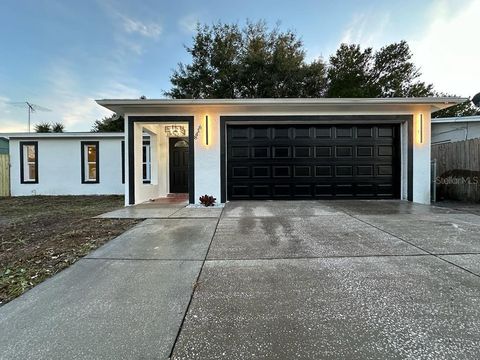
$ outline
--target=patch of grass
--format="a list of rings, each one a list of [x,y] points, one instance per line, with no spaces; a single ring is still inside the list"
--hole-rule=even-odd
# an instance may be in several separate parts
[[[92,219],[96,215],[119,208],[123,207],[123,196],[33,196],[24,197],[0,198],[0,225],[2,229],[0,233],[0,304],[7,302],[20,295],[32,287],[69,266],[85,255],[127,230],[140,221],[129,219]]]

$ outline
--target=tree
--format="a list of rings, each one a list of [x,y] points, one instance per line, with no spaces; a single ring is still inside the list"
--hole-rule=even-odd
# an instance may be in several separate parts
[[[46,122],[42,122],[44,123],[39,123],[34,126],[34,128],[35,132],[40,133],[47,133],[51,132],[51,124]]]
[[[362,50],[359,44],[341,44],[326,64],[321,58],[308,62],[306,58],[306,52],[301,40],[293,31],[280,31],[278,26],[270,30],[264,21],[254,23],[248,22],[242,28],[235,24],[216,23],[210,26],[198,24],[192,46],[186,48],[192,59],[190,64],[179,63],[170,78],[173,87],[164,94],[172,98],[238,98],[347,97],[409,97],[438,96],[431,84],[420,81],[421,73],[412,60],[412,54],[406,41],[389,44],[376,51],[369,47]],[[478,114],[479,109],[467,103],[435,113],[435,116],[453,116]]]
[[[255,23],[248,23],[242,29],[236,25],[216,23],[211,26],[198,24],[192,47],[185,47],[192,57],[192,63],[187,65],[180,63],[171,76],[172,89],[164,94],[173,98],[240,98],[295,97],[318,97],[324,95],[326,82],[326,66],[320,58],[310,64],[306,62],[302,41],[291,31],[282,32],[277,27],[270,31],[264,21]]]
[[[404,41],[388,45],[375,52],[371,48],[367,48],[362,51],[359,45],[354,45],[341,44],[335,55],[331,56],[328,71],[328,89],[327,96],[332,97],[402,97],[429,96],[433,95],[433,86],[418,80],[420,73],[411,60],[412,56],[408,44]]]
[[[65,125],[63,123],[57,122],[55,122],[51,124],[51,131],[55,133],[63,133],[65,129]]]
[[[375,90],[372,83],[373,82],[372,71],[373,64],[372,49],[368,48],[362,51],[359,45],[351,44],[353,45],[341,44],[335,55],[330,57],[328,72],[328,84],[327,97],[375,97]]]
[[[422,75],[411,60],[412,54],[406,41],[402,41],[388,45],[383,47],[375,53],[372,71],[372,77],[371,81],[375,89],[376,96],[387,97],[412,97],[433,96],[433,85],[417,80]]]
[[[434,112],[432,115],[433,118],[446,117],[452,117],[469,116],[480,115],[480,109],[473,104],[471,100],[465,102],[445,109]],[[443,93],[442,96],[446,96]]]
[[[95,120],[94,124],[91,131],[94,132],[123,132],[124,130],[124,118],[121,116],[117,117],[115,114],[109,117],[105,117],[100,120]]]

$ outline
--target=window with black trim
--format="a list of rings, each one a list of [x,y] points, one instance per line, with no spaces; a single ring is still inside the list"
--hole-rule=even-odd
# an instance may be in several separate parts
[[[85,142],[87,141],[81,141],[81,169],[82,183],[99,183],[99,142],[97,141]]]
[[[38,142],[20,142],[20,158],[21,164],[20,168],[21,176],[21,183],[38,183]]]

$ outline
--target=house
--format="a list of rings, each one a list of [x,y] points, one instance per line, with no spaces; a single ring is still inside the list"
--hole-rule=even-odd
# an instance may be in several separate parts
[[[464,117],[436,118],[432,118],[432,145],[473,139],[480,138],[480,116],[466,116]]]
[[[137,204],[173,193],[188,193],[190,203],[196,203],[202,194],[214,195],[221,203],[232,200],[303,199],[400,199],[429,204],[431,182],[430,167],[431,135],[430,126],[431,112],[466,101],[462,98],[428,98],[393,98],[355,99],[333,98],[309,99],[283,99],[129,100],[115,99],[97,100],[98,104],[125,117],[125,133],[23,133],[2,135],[10,140],[11,192],[13,196],[38,194],[53,195],[125,194],[126,205]]]
[[[222,202],[245,199],[403,199],[420,203],[430,203],[431,177],[430,173],[431,113],[464,102],[464,98],[427,97],[423,98],[382,98],[258,99],[237,99],[133,100],[111,99],[97,100],[98,104],[125,117],[125,189],[126,205],[133,205],[174,192],[188,192],[190,203],[196,203],[202,194],[212,195]],[[151,180],[146,184],[143,180],[145,159],[142,138],[145,133],[150,135],[151,159]]]

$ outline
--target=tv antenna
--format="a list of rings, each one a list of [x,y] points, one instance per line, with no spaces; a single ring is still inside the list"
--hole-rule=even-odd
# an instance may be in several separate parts
[[[48,112],[52,111],[52,110],[30,102],[29,101],[26,101],[22,102],[12,102],[8,104],[18,107],[22,107],[27,109],[28,117],[28,131],[30,134],[31,130],[31,114],[38,111]]]

